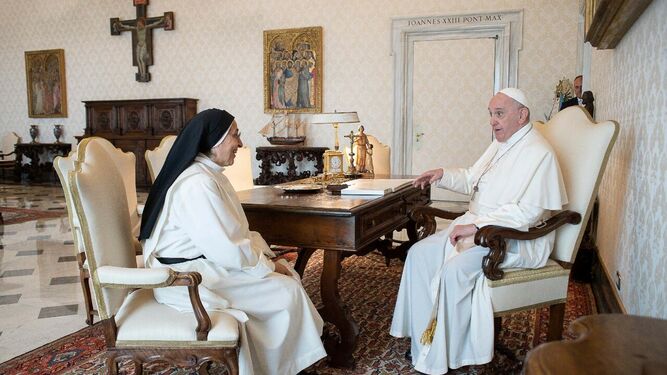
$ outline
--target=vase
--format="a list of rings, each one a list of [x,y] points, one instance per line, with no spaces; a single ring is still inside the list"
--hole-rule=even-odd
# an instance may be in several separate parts
[[[37,125],[30,125],[30,128],[29,133],[32,139],[32,142],[30,143],[37,143],[36,140],[39,134],[39,130]]]
[[[60,141],[59,140],[63,133],[63,129],[61,124],[55,124],[54,126],[53,133],[56,139],[55,143],[60,143]]]

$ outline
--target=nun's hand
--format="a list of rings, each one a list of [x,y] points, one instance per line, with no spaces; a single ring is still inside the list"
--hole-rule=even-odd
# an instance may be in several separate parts
[[[274,261],[275,268],[274,272],[285,275],[286,276],[292,277],[293,275],[287,267],[281,263],[277,261]]]

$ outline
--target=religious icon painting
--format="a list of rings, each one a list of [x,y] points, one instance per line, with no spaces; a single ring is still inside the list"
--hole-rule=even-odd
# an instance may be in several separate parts
[[[48,118],[67,117],[67,105],[65,72],[64,49],[53,49],[55,50],[25,51],[26,79],[29,117],[34,118]]]
[[[318,113],[322,111],[322,82],[323,78],[322,27],[309,27],[303,28],[272,30],[264,31],[264,45],[263,49],[264,57],[264,105],[265,113],[287,112]]]

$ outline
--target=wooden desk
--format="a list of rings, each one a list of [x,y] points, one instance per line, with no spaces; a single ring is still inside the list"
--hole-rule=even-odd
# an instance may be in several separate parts
[[[283,194],[282,190],[272,187],[264,187],[238,192],[251,229],[260,233],[268,243],[302,247],[295,268],[302,275],[310,255],[317,249],[324,249],[324,261],[320,284],[323,307],[319,310],[323,318],[337,327],[342,340],[336,341],[329,337],[324,342],[332,367],[354,367],[353,353],[359,333],[359,327],[340,298],[338,285],[343,257],[353,255],[363,255],[376,248],[380,237],[398,229],[407,228],[409,237],[414,240],[416,236],[414,224],[406,215],[415,207],[430,204],[430,189],[420,190],[409,186],[382,197],[332,195],[325,191],[313,194]]]
[[[582,375],[610,374],[639,375],[667,374],[667,320],[620,314],[601,314],[582,317],[571,324],[569,330],[577,336],[577,340],[545,343],[528,352],[523,372],[527,375],[538,374],[542,375],[555,374]]]
[[[15,146],[15,179],[18,183],[22,178],[22,174],[25,172],[30,180],[35,182],[52,181],[57,181],[57,176],[52,166],[54,156],[67,156],[71,150],[72,145],[68,143],[17,143]],[[27,164],[23,164],[23,156],[27,157],[31,161]]]

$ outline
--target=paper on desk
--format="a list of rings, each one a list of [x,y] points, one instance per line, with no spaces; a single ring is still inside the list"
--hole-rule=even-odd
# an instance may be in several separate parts
[[[346,182],[349,186],[341,191],[341,195],[374,195],[381,196],[398,190],[412,183],[413,179],[359,179]]]

